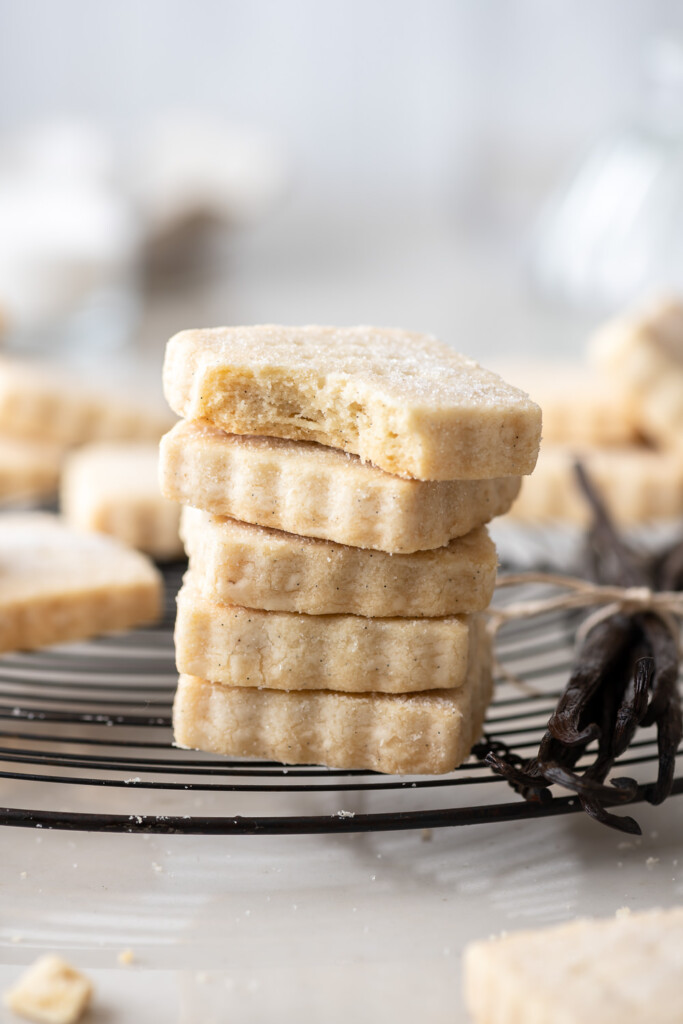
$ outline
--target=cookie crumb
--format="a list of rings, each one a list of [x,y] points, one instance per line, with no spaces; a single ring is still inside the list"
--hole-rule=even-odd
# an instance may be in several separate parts
[[[14,986],[4,994],[4,1004],[18,1015],[43,1024],[75,1024],[82,1016],[92,999],[93,987],[89,980],[60,957],[53,955],[47,955],[40,958],[24,972]]]
[[[118,953],[117,959],[118,963],[123,966],[130,966],[135,960],[134,952],[130,949],[126,949]]]

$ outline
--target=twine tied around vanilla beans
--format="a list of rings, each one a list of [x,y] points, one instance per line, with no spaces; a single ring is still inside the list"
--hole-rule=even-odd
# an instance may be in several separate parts
[[[665,624],[675,640],[679,654],[681,653],[680,622],[683,617],[683,591],[656,591],[644,586],[624,587],[600,584],[567,575],[536,572],[525,572],[501,575],[497,581],[497,588],[534,583],[563,588],[569,592],[545,598],[515,601],[503,608],[489,608],[487,628],[492,641],[506,622],[557,611],[596,607],[595,611],[582,622],[576,634],[576,643],[579,647],[593,628],[603,621],[620,612],[627,614],[648,613],[657,615]],[[494,667],[499,675],[528,693],[536,693],[535,689],[521,680],[503,666],[494,654]]]

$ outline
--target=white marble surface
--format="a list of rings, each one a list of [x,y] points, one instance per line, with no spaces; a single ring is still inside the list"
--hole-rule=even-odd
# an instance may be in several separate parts
[[[3,833],[3,869],[0,887],[0,983],[3,987],[40,953],[55,949],[93,976],[99,989],[93,1021],[122,1022],[162,1019],[188,1023],[277,1021],[287,1024],[430,1020],[431,1024],[459,1024],[467,1019],[461,1004],[460,969],[464,943],[496,932],[563,921],[578,915],[611,915],[620,907],[666,906],[683,901],[683,817],[680,797],[658,809],[639,806],[636,812],[645,834],[637,840],[601,828],[583,816],[435,831],[429,841],[419,833],[302,837],[151,837],[9,830]],[[136,957],[132,967],[119,967],[116,955],[129,947]]]

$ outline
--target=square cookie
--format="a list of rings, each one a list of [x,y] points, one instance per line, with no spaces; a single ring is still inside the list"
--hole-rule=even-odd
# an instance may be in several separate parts
[[[353,615],[309,615],[287,612],[264,611],[216,603],[202,593],[200,579],[190,570],[178,595],[175,634],[177,671],[234,687],[355,692],[371,691],[397,693],[462,686],[466,678],[471,617],[455,616],[431,619],[401,618],[370,618]]]
[[[230,435],[204,421],[180,422],[162,439],[160,453],[160,489],[167,498],[217,514],[303,536],[325,539],[348,545],[396,553],[406,553],[437,548],[508,511],[519,492],[520,477],[508,477],[492,480],[425,482],[402,479],[361,462],[359,458],[322,445],[270,438]]]
[[[480,734],[492,689],[488,641],[483,630],[478,630],[470,648],[467,684],[458,689],[411,694],[396,694],[282,691],[234,688],[181,674],[175,699],[173,716],[176,745],[225,755],[273,760],[288,764],[320,764],[343,769],[363,769],[396,774],[438,774],[451,771],[466,759]]]
[[[189,420],[203,418],[231,433],[261,435],[316,442],[350,452],[392,474],[423,480],[487,479],[528,474],[534,469],[540,440],[541,411],[526,394],[430,336],[364,326],[350,328],[259,326],[183,331],[168,342],[164,367],[164,391],[173,411]]]
[[[154,622],[160,617],[162,603],[162,587],[160,575],[146,557],[111,538],[77,531],[68,527],[56,516],[38,513],[0,515],[0,651],[29,649]]]
[[[474,1024],[583,1024],[679,1024],[683,1018],[681,1011],[681,982],[683,978],[683,907],[666,911],[656,910],[624,915],[605,920],[579,920],[551,928],[515,933],[467,947],[464,964],[466,1001]]]
[[[437,550],[400,555],[352,547],[255,526],[187,507],[183,511],[181,531],[195,577],[201,580],[201,591],[213,601],[259,609],[322,615],[342,613],[376,617],[440,617],[483,610],[490,602],[495,584],[497,561],[495,548],[483,526]]]
[[[109,534],[159,560],[179,558],[184,554],[179,535],[180,510],[177,505],[161,495],[158,479],[159,446],[153,443],[117,442],[101,442],[83,447],[69,455],[65,463],[61,484],[61,507],[66,520],[76,528]]]

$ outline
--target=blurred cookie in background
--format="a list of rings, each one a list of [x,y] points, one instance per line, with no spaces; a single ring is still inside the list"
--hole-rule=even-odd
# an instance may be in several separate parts
[[[634,525],[655,520],[679,518],[683,512],[683,456],[674,452],[662,452],[645,446],[629,445],[606,447],[585,444],[543,445],[534,474],[525,479],[519,496],[509,515],[521,520],[539,522],[562,522],[586,524],[590,517],[590,511],[575,480],[574,465],[579,459],[606,498],[616,520],[623,525]]]
[[[64,446],[50,441],[32,440],[0,435],[0,502],[28,501],[49,498],[57,492],[60,473],[65,453]]]
[[[589,356],[592,362],[608,376],[614,390],[630,407],[634,421],[643,435],[660,447],[683,447],[683,300],[673,297],[659,299],[609,322],[596,333],[589,346]]]
[[[515,364],[506,368],[507,379],[523,381],[543,410],[543,443],[534,476],[525,480],[511,516],[529,522],[585,524],[589,513],[575,480],[574,463],[580,460],[604,495],[617,521],[628,526],[683,517],[683,300],[669,297],[660,299],[608,322],[589,340],[587,358],[583,362]]]
[[[121,442],[90,444],[70,454],[65,463],[61,487],[61,506],[66,522],[75,528],[109,534],[160,561],[165,561],[183,557],[183,547],[179,537],[180,509],[178,505],[161,496],[158,480],[159,445],[152,443],[132,443]]]
[[[113,391],[99,390],[47,363],[1,357],[0,362],[0,432],[14,437],[54,442],[66,446],[73,446],[96,440],[158,440],[176,419],[161,406],[140,399],[134,400]]]
[[[620,389],[615,388],[610,376],[599,369],[579,362],[560,362],[536,360],[496,364],[495,369],[507,380],[527,391],[543,412],[542,435],[544,444],[577,442],[593,444],[622,444],[636,441],[638,437],[632,399]]]

